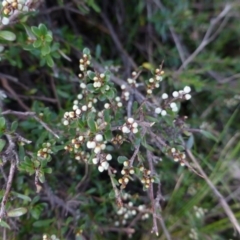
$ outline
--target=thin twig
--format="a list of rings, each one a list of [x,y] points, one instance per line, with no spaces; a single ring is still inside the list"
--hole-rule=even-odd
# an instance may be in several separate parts
[[[4,218],[6,214],[6,210],[5,208],[8,198],[12,185],[12,183],[16,167],[16,163],[15,159],[12,159],[10,168],[8,177],[6,189],[1,202],[0,215],[0,221]]]
[[[153,183],[151,183],[150,186],[149,192],[150,198],[152,205],[152,211],[153,221],[153,225],[152,232],[155,232],[156,236],[160,235],[159,234],[157,222],[157,217],[160,218],[162,217],[158,214],[160,216],[157,216],[157,211],[155,202],[154,197],[153,187]],[[154,170],[151,154],[150,151],[147,151],[147,157],[149,165],[149,167],[152,175],[155,171]]]
[[[223,209],[231,222],[239,234],[240,236],[240,226],[237,219],[231,209],[222,195],[214,185],[210,179],[208,177],[204,171],[201,167],[197,160],[193,155],[189,149],[186,149],[186,151],[188,155],[191,159],[195,166],[204,178],[206,182],[209,186],[214,194],[217,198]]]
[[[115,195],[116,200],[118,207],[122,207],[123,205],[120,193],[115,183],[113,178],[114,178],[113,174],[112,173],[111,168],[108,168],[108,173],[111,180],[112,185]]]
[[[226,22],[224,19],[222,23],[221,23],[217,30],[212,34],[213,30],[215,29],[217,24],[219,23],[221,19],[225,17],[231,9],[233,5],[227,4],[220,14],[214,19],[212,20],[208,29],[202,41],[195,51],[188,57],[180,67],[178,70],[178,72],[180,72],[187,67],[188,64],[193,61],[194,58],[210,43],[217,35],[223,27]]]

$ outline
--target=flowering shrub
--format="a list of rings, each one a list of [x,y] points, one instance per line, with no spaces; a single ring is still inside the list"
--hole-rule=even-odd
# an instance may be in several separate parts
[[[237,209],[233,196],[223,197],[216,187],[224,187],[220,191],[232,192],[236,188],[233,183],[238,177],[237,153],[238,146],[231,152],[239,136],[235,128],[230,126],[237,112],[231,113],[231,109],[237,106],[239,98],[238,89],[229,84],[228,91],[225,84],[238,78],[238,61],[233,59],[222,59],[217,54],[236,33],[231,32],[234,27],[224,28],[228,21],[227,14],[237,9],[235,5],[226,5],[223,9],[211,7],[197,13],[195,3],[183,4],[184,1],[175,1],[171,10],[172,3],[165,1],[140,1],[135,5],[128,4],[103,1],[88,0],[63,2],[26,0],[3,0],[1,4],[0,25],[0,54],[1,60],[0,85],[0,182],[2,187],[0,193],[0,233],[4,239],[116,239],[125,239],[127,235],[133,239],[218,239],[223,236],[232,240],[232,225],[240,234],[240,228],[237,220],[238,214],[234,214],[230,207]],[[230,34],[224,35],[224,44],[214,44],[209,48],[205,48],[223,29]],[[202,40],[207,24],[203,22],[207,15],[208,20],[215,16]],[[238,21],[233,19],[237,14],[231,14],[231,22],[238,26]],[[182,18],[191,18],[193,11],[195,21],[186,21]],[[155,65],[156,60],[165,60],[159,66]],[[94,26],[94,31],[89,35],[89,26]],[[233,176],[227,172],[230,164]],[[219,210],[216,198],[224,211]],[[88,45],[92,49],[83,49],[83,45]],[[213,82],[209,76],[213,76],[218,85]],[[119,55],[123,59],[119,67]],[[109,11],[115,14],[108,18]],[[200,126],[199,130],[189,126]],[[207,137],[202,140],[199,133]],[[130,57],[137,59],[136,64]],[[201,3],[198,9],[206,5]],[[202,161],[200,165],[195,157]],[[110,39],[114,44],[109,46]],[[235,134],[231,139],[231,132]]]
[[[156,219],[162,217],[157,213],[162,192],[155,193],[154,184],[160,185],[160,175],[155,171],[164,155],[177,162],[179,161],[182,166],[186,165],[190,167],[187,161],[183,145],[176,144],[177,139],[186,131],[185,120],[177,115],[181,102],[190,99],[191,88],[187,85],[181,90],[172,92],[172,94],[162,93],[160,98],[154,97],[154,90],[158,96],[161,81],[164,81],[164,72],[159,68],[155,69],[153,77],[146,81],[140,79],[141,71],[132,73],[132,78],[128,78],[126,82],[120,86],[120,93],[111,80],[111,71],[99,72],[90,65],[92,57],[88,49],[83,49],[83,56],[79,62],[79,92],[73,102],[72,109],[63,113],[62,126],[57,124],[59,130],[55,127],[52,131],[59,135],[50,133],[48,142],[44,142],[39,150],[30,157],[24,152],[17,161],[15,166],[21,171],[35,174],[35,183],[38,193],[42,190],[45,179],[45,174],[54,171],[49,165],[55,155],[60,151],[74,159],[80,164],[93,165],[100,173],[106,171],[109,176],[118,208],[116,212],[118,216],[123,216],[122,220],[114,219],[116,227],[120,224],[126,225],[128,220],[136,215],[137,211],[143,220],[151,215],[153,219],[153,231],[158,236],[158,229]],[[137,182],[141,183],[144,191],[149,192],[150,202],[147,206],[142,203],[133,208],[133,202],[124,203],[130,196],[125,189],[131,183]],[[2,118],[2,133],[7,130],[4,118]],[[147,89],[138,92],[138,85],[145,85]],[[27,211],[23,208],[18,211],[20,216]],[[137,91],[142,100],[134,97]],[[7,162],[5,158],[6,151],[3,155],[3,162]]]

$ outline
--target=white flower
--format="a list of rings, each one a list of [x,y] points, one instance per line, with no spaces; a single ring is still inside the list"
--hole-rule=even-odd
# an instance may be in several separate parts
[[[88,141],[87,144],[87,148],[92,149],[96,147],[96,143],[93,141]]]
[[[106,75],[102,73],[101,75],[100,73],[100,78],[104,78],[105,76]]]
[[[110,108],[110,104],[109,103],[105,103],[104,106],[105,109],[109,109]]]
[[[79,141],[83,141],[84,137],[83,136],[79,136],[78,139]]]
[[[90,108],[92,108],[92,102],[89,102],[87,107]]]
[[[122,102],[118,102],[117,105],[119,108],[123,106]]]
[[[104,143],[100,145],[101,150],[104,150],[106,147],[106,143],[105,145]]]
[[[77,98],[81,100],[83,97],[83,95],[82,94],[78,94],[77,97]]]
[[[3,25],[8,25],[9,23],[9,18],[5,17],[3,17],[2,20],[1,20]]]
[[[163,93],[162,95],[162,99],[167,99],[168,98],[168,94],[167,93]]]
[[[132,125],[133,128],[137,128],[138,127],[138,123],[136,122],[135,121]]]
[[[147,94],[152,94],[152,90],[150,89],[148,89],[147,92]]]
[[[73,105],[73,110],[77,110],[79,107],[77,105]]]
[[[191,92],[191,88],[189,86],[185,86],[183,90],[185,94],[186,93],[190,93]]]
[[[186,100],[190,100],[191,99],[191,95],[190,94],[186,94],[185,97]]]
[[[174,91],[172,94],[173,97],[176,98],[180,95],[179,94],[177,91]]]
[[[129,162],[128,161],[124,161],[123,164],[124,166],[128,166],[129,164]]]
[[[92,160],[93,164],[97,164],[99,162],[98,158],[93,158]]]
[[[101,163],[101,165],[106,171],[108,169],[109,165],[110,164],[106,161],[105,161]]]
[[[161,113],[162,116],[166,116],[167,114],[166,110],[162,110]]]
[[[177,107],[177,104],[175,102],[171,102],[173,103],[170,103],[170,106],[172,109]]]
[[[81,83],[80,86],[80,88],[85,89],[86,88],[86,84],[85,83]]]
[[[156,80],[158,81],[162,81],[163,80],[162,76],[156,76]]]
[[[103,166],[99,165],[101,166],[98,166],[98,168],[99,172],[103,172],[104,170]]]
[[[107,154],[106,157],[107,162],[108,161],[112,160],[112,155],[111,154]]]
[[[125,133],[129,133],[130,131],[130,130],[127,126],[123,126],[122,128],[122,132]]]
[[[149,80],[150,83],[153,83],[154,81],[153,77],[152,79],[151,77]]]
[[[158,108],[155,109],[155,113],[158,114],[160,114],[162,110],[162,109],[158,107]]]
[[[94,149],[94,153],[98,154],[101,150],[101,147],[100,146],[96,146]]]
[[[66,125],[64,126],[69,125],[69,121],[68,120],[64,120],[63,123],[63,125]]]
[[[127,121],[130,125],[131,124],[134,122],[134,119],[132,118],[128,118]]]
[[[95,140],[99,142],[103,141],[103,136],[101,134],[97,134],[95,137]]]
[[[121,85],[121,89],[123,90],[127,87],[124,85],[125,84]]]
[[[75,113],[77,114],[75,115],[80,115],[81,114],[81,110],[80,109],[76,109]]]
[[[87,111],[87,106],[85,105],[83,106],[82,107],[82,111]]]
[[[115,101],[119,102],[121,100],[119,96],[115,98]]]
[[[99,82],[94,82],[93,85],[94,88],[97,88],[99,86],[98,83]]]
[[[138,131],[138,129],[137,128],[133,128],[132,131],[135,135]]]
[[[129,84],[132,84],[133,83],[133,79],[129,78],[127,80]]]

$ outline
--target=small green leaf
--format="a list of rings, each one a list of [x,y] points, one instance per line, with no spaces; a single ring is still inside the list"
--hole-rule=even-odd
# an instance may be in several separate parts
[[[5,221],[1,220],[0,221],[0,226],[5,228],[12,229],[10,227]]]
[[[87,123],[92,133],[93,131],[93,133],[96,132],[96,125],[94,119],[95,118],[88,118],[88,119]]]
[[[110,129],[106,130],[104,133],[104,137],[107,141],[111,141],[112,137],[113,139],[112,132]]]
[[[6,122],[4,117],[0,117],[0,129],[1,129],[5,128]]]
[[[46,220],[40,220],[33,223],[33,226],[36,227],[40,227],[49,226],[49,223],[50,225],[53,221],[53,219],[48,219]]]
[[[40,39],[36,39],[38,40],[34,41],[33,46],[34,48],[38,48],[42,45],[42,41]]]
[[[53,67],[54,66],[54,62],[51,56],[48,55],[46,58],[47,65],[50,67]]]
[[[88,72],[87,70],[87,74],[90,79],[93,80],[93,79],[96,75],[95,72],[89,70]]]
[[[100,58],[101,54],[101,46],[98,44],[97,44],[95,52],[95,58],[98,59]]]
[[[26,201],[27,201],[31,202],[31,198],[28,196],[15,192],[12,191],[12,194],[17,197]]]
[[[111,100],[112,99],[114,98],[115,94],[115,92],[111,89],[109,89],[109,90],[105,92],[107,98]]]
[[[27,209],[23,207],[19,207],[21,208],[17,208],[12,210],[7,213],[8,217],[18,217],[23,215],[27,213]]]
[[[32,26],[31,29],[34,34],[38,37],[40,37],[41,36],[41,32],[39,28],[35,26]]]
[[[13,33],[9,31],[3,30],[4,31],[0,31],[0,37],[8,41],[14,41],[16,39],[16,35]]]
[[[44,172],[50,174],[52,173],[52,168],[47,168],[43,169]]]
[[[128,161],[128,158],[124,156],[119,156],[117,160],[118,160],[118,162],[122,164],[123,162]]]
[[[6,143],[6,141],[2,139],[0,139],[0,154],[3,149]]]
[[[83,54],[90,55],[90,50],[88,48],[84,48],[83,50]]]
[[[195,136],[191,135],[186,143],[186,148],[188,149],[192,149],[192,148],[194,144],[194,137]]]
[[[44,44],[46,45],[42,46],[41,51],[42,55],[45,56],[51,52],[51,49],[49,45],[48,44]]]
[[[50,41],[51,43],[53,39],[51,31],[50,33],[49,31],[45,37],[45,41],[50,43]]]
[[[104,121],[108,123],[111,121],[110,111],[111,110],[107,109],[105,110],[104,111]]]
[[[48,33],[48,31],[47,27],[43,24],[41,24],[43,23],[39,24],[38,28],[41,35],[44,36]]]
[[[42,184],[43,183],[45,182],[45,178],[44,173],[41,172],[39,175],[39,180]]]
[[[13,121],[15,122],[12,122],[11,127],[11,131],[14,132],[15,132],[18,126],[18,122],[17,121]]]

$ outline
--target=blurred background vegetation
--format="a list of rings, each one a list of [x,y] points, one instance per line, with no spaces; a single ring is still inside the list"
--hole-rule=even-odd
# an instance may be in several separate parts
[[[3,29],[16,33],[16,40],[12,42],[1,39],[0,88],[8,95],[4,102],[3,110],[31,111],[44,112],[44,119],[47,123],[56,124],[60,122],[64,110],[69,109],[77,93],[76,89],[79,70],[79,58],[84,47],[90,48],[98,67],[107,66],[115,72],[117,76],[125,81],[132,71],[141,66],[150,70],[164,62],[165,80],[158,94],[190,85],[193,90],[192,99],[181,106],[180,116],[188,116],[187,122],[190,128],[202,129],[211,133],[210,137],[196,133],[189,144],[193,145],[192,152],[216,187],[222,194],[238,220],[240,219],[240,140],[239,104],[240,98],[240,66],[239,62],[240,48],[240,5],[238,1],[212,0],[171,0],[130,0],[99,1],[95,0],[53,0],[32,2],[32,6],[37,6],[36,11],[25,14]],[[44,233],[50,236],[54,234],[60,239],[123,239],[130,235],[134,239],[148,240],[153,239],[161,239],[186,240],[190,239],[211,240],[240,239],[216,198],[204,179],[166,158],[159,164],[158,169],[161,176],[161,186],[164,197],[161,201],[162,215],[170,236],[166,236],[160,227],[160,237],[150,234],[152,226],[151,217],[147,220],[130,221],[124,226],[118,227],[113,224],[116,218],[116,205],[113,197],[109,196],[112,187],[108,177],[92,168],[88,169],[64,154],[55,158],[51,165],[53,173],[46,176],[45,191],[36,195],[33,177],[18,173],[13,186],[14,193],[11,197],[11,205],[28,207],[28,213],[9,223],[14,229],[1,228],[3,239],[41,239]],[[18,130],[25,137],[33,141],[28,151],[36,151],[47,138],[42,132],[42,127],[33,119],[20,118]],[[46,44],[40,41],[38,47],[31,44],[33,37],[29,32],[30,26],[39,26],[40,22],[45,24],[48,31],[52,31],[52,37],[49,41],[50,50],[42,49]],[[128,190],[137,206],[138,201],[148,203],[139,185],[131,185]],[[2,169],[0,180],[4,184],[4,174]],[[16,117],[8,116],[9,121],[15,121]],[[76,188],[83,177],[85,181]],[[135,229],[135,233],[131,234],[131,229]]]

